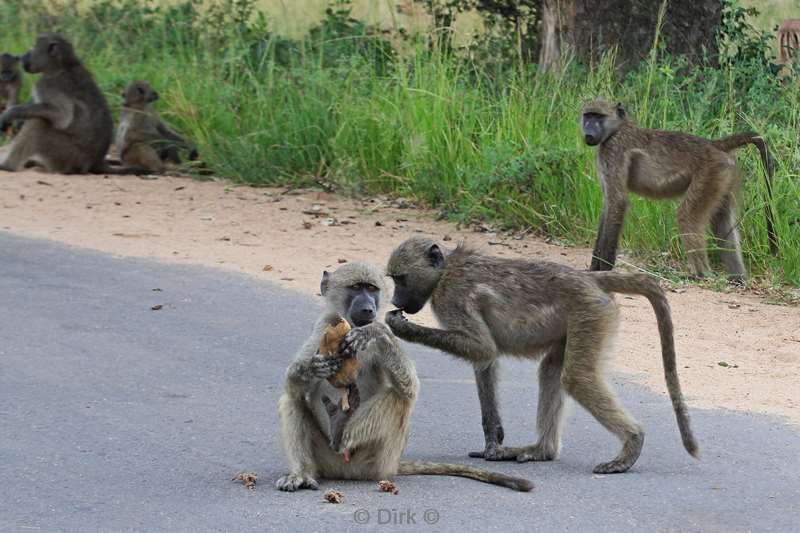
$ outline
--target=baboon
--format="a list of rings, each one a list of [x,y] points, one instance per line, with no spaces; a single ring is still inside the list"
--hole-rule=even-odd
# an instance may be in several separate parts
[[[634,273],[578,271],[555,263],[485,256],[462,244],[448,252],[430,239],[421,236],[408,239],[392,252],[386,273],[396,282],[392,303],[399,308],[386,314],[386,323],[399,338],[444,351],[473,363],[478,392],[485,440],[485,451],[468,454],[489,460],[544,461],[553,460],[559,452],[562,429],[562,413],[566,392],[595,417],[598,422],[622,441],[622,450],[613,460],[595,466],[594,473],[617,473],[626,471],[637,461],[644,442],[644,433],[640,425],[625,411],[603,376],[603,365],[618,323],[618,312],[613,293],[639,294],[646,297],[655,311],[662,348],[662,358],[667,386],[685,449],[696,458],[698,448],[692,432],[677,373],[671,317],[667,299],[657,282],[644,274]],[[503,447],[504,432],[498,410],[495,388],[500,354],[542,360],[539,370],[538,443],[523,447]],[[425,327],[409,322],[403,313],[416,314],[429,299],[441,329]]]
[[[153,173],[164,173],[166,160],[175,164],[181,164],[179,148],[185,148],[190,151],[189,158],[194,160],[197,156],[196,151],[188,141],[164,124],[152,106],[160,97],[147,81],[134,81],[125,88],[123,105],[120,115],[120,122],[116,132],[115,143],[124,164],[147,168]]]
[[[384,286],[382,276],[375,268],[365,263],[347,263],[332,273],[323,273],[321,288],[327,307],[286,373],[285,391],[279,402],[283,446],[290,466],[290,472],[276,481],[279,490],[317,489],[320,478],[378,480],[400,475],[449,475],[466,477],[527,492],[534,487],[526,480],[465,466],[423,462],[399,462],[410,430],[411,414],[418,393],[419,383],[413,363],[404,353],[387,327],[376,319]],[[361,364],[357,385],[361,397],[360,404],[345,424],[340,449],[330,449],[329,417],[323,397],[338,398],[339,394],[326,380],[341,367],[342,358],[315,355],[325,327],[338,321],[343,316],[353,327],[342,342],[342,357],[356,356]]]
[[[18,99],[22,84],[22,76],[19,67],[20,57],[6,53],[0,54],[0,109],[5,110],[17,105]]]
[[[771,208],[771,184],[773,165],[764,139],[754,133],[742,133],[714,141],[683,133],[640,128],[631,121],[621,103],[614,105],[603,100],[595,100],[584,105],[581,114],[582,134],[587,145],[596,147],[596,168],[604,199],[603,210],[591,263],[590,270],[611,270],[615,264],[618,242],[629,203],[628,194],[632,192],[653,199],[684,197],[677,211],[677,221],[692,273],[699,278],[710,272],[705,235],[706,228],[710,225],[720,249],[720,255],[732,281],[741,282],[747,275],[742,257],[739,232],[737,227],[735,193],[740,180],[735,158],[728,153],[747,144],[758,146],[765,169],[768,195],[766,213],[770,252],[777,255],[777,240]]]
[[[786,63],[791,59],[795,57],[800,49],[800,19],[787,19],[778,27],[779,53],[779,59],[781,63]]]
[[[39,36],[33,48],[24,54],[21,60],[25,71],[34,74],[41,74],[33,90],[33,103],[15,106],[0,114],[0,132],[16,120],[25,120],[22,128],[11,144],[8,156],[0,166],[2,170],[16,171],[34,161],[50,172],[65,173],[136,173],[140,169],[109,169],[104,160],[113,132],[113,123],[106,100],[91,75],[76,56],[71,43],[59,35],[47,33]]]

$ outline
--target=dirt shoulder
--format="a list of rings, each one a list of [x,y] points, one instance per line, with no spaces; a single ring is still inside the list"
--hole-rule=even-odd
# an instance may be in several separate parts
[[[0,172],[0,230],[100,250],[108,253],[225,268],[251,275],[310,295],[317,294],[322,269],[333,269],[341,262],[364,259],[383,267],[393,247],[407,236],[420,233],[448,240],[453,246],[460,238],[481,246],[490,254],[552,260],[585,269],[589,250],[551,245],[534,238],[519,239],[458,229],[449,223],[435,220],[431,212],[400,208],[384,200],[356,201],[317,191],[283,195],[281,190],[238,187],[228,184],[167,177],[147,181],[136,177],[62,176],[29,172],[11,174]],[[789,423],[800,424],[800,309],[766,304],[762,299],[744,294],[723,294],[692,287],[668,295],[673,310],[682,385],[691,405],[746,410],[784,416]],[[656,322],[646,299],[621,297],[622,319],[612,366],[665,395]],[[432,323],[432,317],[426,310],[419,319]]]

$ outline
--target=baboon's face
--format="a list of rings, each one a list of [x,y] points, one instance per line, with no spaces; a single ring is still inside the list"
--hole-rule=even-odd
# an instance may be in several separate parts
[[[134,81],[126,89],[123,95],[125,105],[146,104],[152,103],[159,99],[159,94],[154,90],[150,84],[145,81]]]
[[[320,291],[327,301],[329,308],[347,320],[354,327],[360,327],[372,323],[377,317],[382,290],[384,286],[380,273],[373,267],[365,263],[355,262],[344,265],[332,273],[325,271],[321,280]]]
[[[607,140],[612,134],[616,132],[624,120],[626,115],[623,105],[620,103],[612,105],[604,101],[599,100],[585,105],[581,115],[581,129],[585,143],[590,146],[596,146]]]
[[[44,34],[38,37],[34,47],[23,55],[22,60],[23,67],[27,73],[55,73],[68,68],[76,66],[78,62],[71,44],[61,36],[53,34]]]
[[[6,53],[0,55],[0,82],[4,82],[7,83],[15,81],[19,75],[19,69],[18,67],[20,59],[19,57]]]
[[[391,255],[387,268],[387,274],[393,279],[395,287],[391,304],[409,314],[414,314],[420,311],[428,300],[436,287],[441,276],[445,262],[444,256],[439,246],[431,240],[420,237],[413,237],[400,245]]]

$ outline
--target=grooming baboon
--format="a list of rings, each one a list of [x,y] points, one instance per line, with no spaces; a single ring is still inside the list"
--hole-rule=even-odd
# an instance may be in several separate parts
[[[19,67],[20,57],[6,53],[0,54],[0,109],[5,110],[17,105],[19,95],[22,85],[22,76]]]
[[[25,120],[22,128],[11,144],[8,156],[0,166],[4,170],[16,171],[34,161],[50,172],[67,173],[135,173],[139,169],[111,169],[103,162],[113,134],[113,124],[106,100],[90,74],[75,55],[72,45],[63,37],[53,34],[43,34],[38,37],[33,48],[22,56],[23,67],[28,73],[41,74],[33,90],[33,103],[15,106],[0,114],[0,132],[14,121]]]
[[[778,27],[779,53],[779,59],[781,63],[786,63],[797,55],[800,50],[800,19],[787,19]]]
[[[120,122],[116,132],[115,143],[123,163],[128,165],[145,167],[154,173],[164,173],[166,160],[175,164],[181,164],[179,148],[190,150],[189,159],[195,159],[197,154],[190,143],[163,123],[151,105],[160,97],[147,81],[134,81],[125,89],[123,106],[120,115]]]
[[[311,335],[287,370],[285,391],[279,402],[283,444],[291,471],[276,481],[279,490],[316,489],[320,478],[379,480],[399,475],[425,474],[462,476],[523,491],[531,491],[532,485],[526,480],[465,466],[422,462],[400,462],[410,428],[411,414],[418,393],[419,383],[413,363],[403,352],[387,327],[376,320],[383,284],[381,274],[372,266],[359,262],[346,264],[331,274],[324,273],[320,290],[326,299],[327,309],[318,320]],[[361,397],[360,404],[345,425],[340,449],[334,450],[329,447],[329,415],[324,397],[338,399],[339,393],[326,380],[341,367],[341,358],[327,358],[316,354],[324,328],[338,321],[342,316],[354,327],[344,339],[341,350],[344,356],[354,356],[359,359],[360,369],[357,386]],[[349,457],[342,454],[347,449]]]
[[[732,280],[741,280],[747,275],[742,258],[739,232],[737,226],[735,193],[740,180],[735,158],[727,153],[749,143],[758,147],[765,167],[768,195],[766,213],[770,251],[777,255],[777,241],[771,209],[771,182],[773,167],[765,141],[755,133],[742,133],[715,141],[679,132],[670,132],[640,128],[630,120],[621,104],[613,105],[601,99],[585,104],[581,113],[582,132],[588,146],[596,146],[596,168],[604,198],[603,212],[591,263],[590,270],[610,270],[614,266],[618,242],[629,201],[629,191],[656,200],[684,195],[677,212],[677,221],[692,273],[700,278],[710,271],[706,246],[705,230],[710,224],[719,247],[722,260]]]
[[[396,283],[392,303],[400,309],[387,314],[386,323],[398,337],[444,351],[471,362],[474,367],[485,437],[485,451],[469,453],[490,460],[542,461],[555,459],[560,446],[564,391],[571,396],[623,442],[622,450],[612,461],[600,464],[593,471],[597,473],[625,472],[635,463],[643,446],[644,432],[638,423],[625,411],[603,377],[603,366],[618,320],[618,312],[613,293],[639,294],[648,298],[655,312],[662,345],[662,357],[667,386],[684,446],[691,455],[697,456],[698,450],[690,425],[677,374],[671,317],[667,299],[656,281],[643,274],[578,271],[555,263],[496,258],[482,255],[463,245],[448,253],[432,240],[422,237],[412,237],[393,251],[388,264],[388,274]],[[542,360],[539,370],[538,442],[530,446],[517,448],[503,447],[504,434],[496,401],[497,358],[503,354]],[[417,313],[429,299],[442,329],[425,327],[409,322],[402,312]]]

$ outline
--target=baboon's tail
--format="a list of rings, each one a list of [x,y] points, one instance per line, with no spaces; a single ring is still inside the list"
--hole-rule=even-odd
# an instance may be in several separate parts
[[[440,475],[464,477],[492,484],[503,486],[517,491],[526,492],[531,491],[535,486],[525,479],[463,465],[415,461],[406,461],[400,463],[398,473],[400,475]]]
[[[152,174],[152,171],[144,167],[134,166],[127,166],[123,165],[119,166],[112,165],[108,161],[104,161],[103,163],[91,169],[91,173],[96,174],[125,175],[147,175]]]
[[[643,295],[648,299],[656,315],[662,350],[662,359],[667,387],[676,417],[683,444],[688,453],[694,457],[699,457],[699,449],[690,426],[690,421],[687,407],[683,398],[676,366],[676,357],[670,308],[665,293],[656,280],[646,274],[611,272],[593,272],[589,274],[596,277],[601,288],[613,292]]]
[[[765,205],[765,213],[769,245],[770,253],[774,256],[778,256],[778,241],[776,232],[774,228],[774,215],[772,209],[772,181],[774,173],[774,160],[769,152],[767,144],[763,137],[754,132],[745,132],[732,135],[712,141],[713,146],[723,151],[729,152],[749,144],[753,144],[759,151],[765,171],[765,179],[768,199]]]

